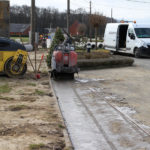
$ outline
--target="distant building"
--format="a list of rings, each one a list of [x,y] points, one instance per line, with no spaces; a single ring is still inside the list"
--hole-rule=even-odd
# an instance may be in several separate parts
[[[13,36],[20,36],[18,35],[25,36],[29,36],[30,26],[30,24],[19,24],[11,23],[10,26],[10,35]]]

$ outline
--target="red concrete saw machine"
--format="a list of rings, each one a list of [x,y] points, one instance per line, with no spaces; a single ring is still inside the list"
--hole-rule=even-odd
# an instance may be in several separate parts
[[[65,42],[64,44],[56,46],[54,51],[53,52],[52,56],[51,65],[52,70],[51,73],[51,77],[54,78],[54,79],[63,77],[68,78],[74,79],[74,74],[79,72],[79,70],[77,66],[77,52],[76,54],[75,49],[73,45],[68,42]]]

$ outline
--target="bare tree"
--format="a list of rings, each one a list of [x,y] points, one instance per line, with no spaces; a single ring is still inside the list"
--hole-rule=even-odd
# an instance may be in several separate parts
[[[78,29],[79,36],[80,35],[82,36],[85,35],[86,31],[87,28],[85,24],[79,24]]]
[[[49,8],[40,8],[36,7],[36,19],[37,17],[36,31],[40,32],[41,34],[45,33],[44,27],[45,28],[50,28],[50,26],[53,28],[55,28],[59,26],[61,28],[66,28],[66,12],[59,12],[57,9],[48,7]],[[23,6],[17,6],[15,5],[10,7],[10,23],[18,23],[29,24],[30,22],[30,7],[25,5]],[[89,35],[89,24],[86,22],[89,22],[89,14],[83,9],[82,8],[75,10],[71,10],[70,19],[70,25],[72,25],[76,20],[81,23],[86,25],[87,29],[85,34]],[[105,23],[104,25],[100,25],[99,28],[101,28],[100,34],[103,36],[105,27]],[[111,18],[106,17],[106,21],[109,22],[111,22]],[[93,35],[94,31],[92,27],[92,29],[92,36],[95,36]],[[115,22],[115,20],[112,21]]]
[[[106,22],[106,17],[101,14],[97,13],[96,13],[92,15],[91,15],[90,19],[90,23],[92,24],[95,29],[95,38],[96,44],[95,42],[96,46],[96,50],[97,48],[97,42],[98,30],[99,26],[105,24]]]

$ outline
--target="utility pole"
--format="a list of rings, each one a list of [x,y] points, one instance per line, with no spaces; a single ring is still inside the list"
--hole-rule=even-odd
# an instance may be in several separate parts
[[[10,2],[7,0],[0,0],[0,35],[1,37],[5,37],[9,38],[10,36],[10,30],[9,32],[10,24],[10,10],[9,12],[10,8]]]
[[[111,23],[113,23],[113,9],[111,7]]]
[[[35,48],[35,20],[36,22],[35,17],[35,0],[31,0],[31,43],[34,48]]]
[[[37,62],[36,64],[37,56],[36,58],[37,52],[37,47],[38,47],[36,43],[35,42],[35,21],[36,23],[35,14],[35,0],[31,0],[31,43],[35,52],[35,77],[37,74]]]
[[[92,4],[90,0],[90,10],[89,21],[90,29],[89,33],[90,37],[90,41],[91,43],[92,34],[91,36],[92,31],[90,19],[92,13],[92,9],[91,4]]]
[[[69,29],[70,21],[70,0],[67,0],[67,31],[69,35],[70,33]]]

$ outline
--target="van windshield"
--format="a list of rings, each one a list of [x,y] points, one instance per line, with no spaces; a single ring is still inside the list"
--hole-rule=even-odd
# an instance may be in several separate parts
[[[150,38],[150,28],[135,28],[135,32],[138,38]]]

